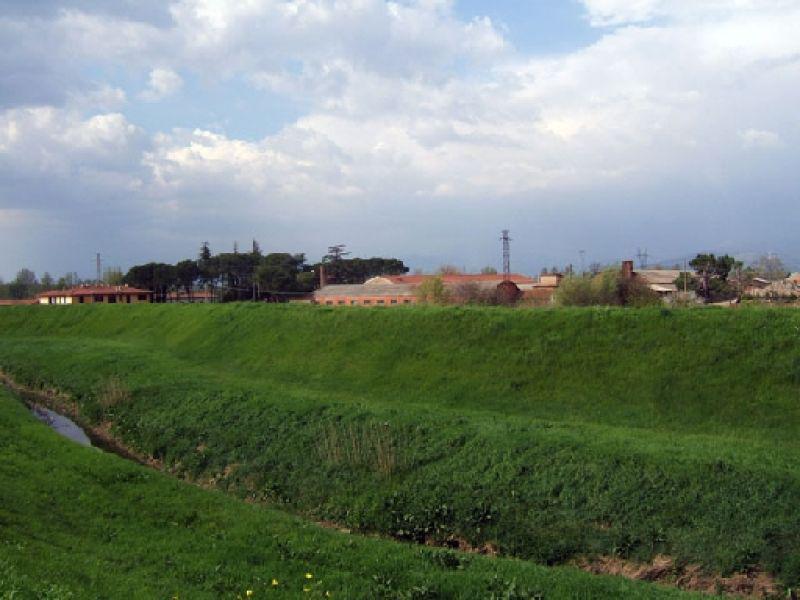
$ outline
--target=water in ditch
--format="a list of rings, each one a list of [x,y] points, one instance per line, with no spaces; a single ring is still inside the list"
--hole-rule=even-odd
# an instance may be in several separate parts
[[[44,407],[36,406],[31,409],[34,416],[49,426],[63,436],[79,444],[86,446],[91,446],[91,441],[82,429],[70,419]]]

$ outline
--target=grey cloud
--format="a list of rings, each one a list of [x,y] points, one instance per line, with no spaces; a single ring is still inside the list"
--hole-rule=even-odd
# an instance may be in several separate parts
[[[93,84],[55,80],[57,70],[73,75],[79,65],[112,64],[146,73],[154,68],[195,69],[215,80],[239,72],[265,88],[306,98],[307,114],[265,139],[254,141],[202,130],[169,130],[150,137],[109,108],[94,116],[84,108],[0,111],[0,226],[16,243],[37,247],[42,238],[30,215],[36,213],[53,238],[69,240],[77,228],[84,232],[75,255],[102,250],[123,264],[148,259],[174,260],[192,254],[204,238],[221,249],[255,236],[268,248],[306,250],[314,257],[327,243],[347,241],[355,252],[414,256],[420,267],[447,261],[478,268],[497,256],[496,231],[510,225],[514,236],[514,261],[522,271],[577,260],[577,249],[587,249],[587,260],[617,260],[643,245],[666,261],[690,250],[738,251],[736,240],[748,240],[747,247],[774,242],[776,252],[795,244],[786,224],[798,222],[800,176],[795,174],[800,136],[794,103],[799,77],[796,11],[755,19],[619,29],[590,47],[565,56],[523,59],[505,56],[486,26],[487,40],[443,11],[387,15],[384,2],[338,3],[216,3],[219,12],[200,15],[188,0],[177,4],[168,28],[97,14],[58,12],[46,50],[38,55],[34,42],[49,29],[30,29],[31,45],[5,65],[9,74],[25,72],[17,65],[52,66],[35,77],[28,92],[67,89],[66,97],[86,96]],[[46,60],[47,53],[68,46],[77,58]],[[477,61],[475,46],[496,50],[488,65]],[[0,272],[18,268],[0,253]],[[25,16],[27,26],[45,26],[49,21]],[[469,61],[468,71],[451,68],[460,59]],[[44,102],[57,105],[60,97],[44,95]],[[108,228],[122,231],[116,242]]]
[[[60,12],[73,10],[93,14],[116,17],[149,23],[160,26],[168,26],[172,22],[168,2],[161,0],[86,0],[3,0],[0,16],[8,18],[23,19],[37,18],[50,19],[56,18]]]
[[[0,18],[0,108],[31,104],[47,104],[60,105],[65,101],[68,91],[74,84],[74,73],[72,69],[66,68],[58,54],[53,52],[55,46],[52,39],[41,35],[43,25],[11,21]]]

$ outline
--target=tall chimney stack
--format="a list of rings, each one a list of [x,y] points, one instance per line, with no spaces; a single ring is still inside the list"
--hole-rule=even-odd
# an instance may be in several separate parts
[[[319,283],[321,289],[327,285],[327,277],[324,265],[320,265],[319,268]]]
[[[634,265],[633,260],[624,260],[622,264],[621,274],[624,279],[632,279],[634,275]]]

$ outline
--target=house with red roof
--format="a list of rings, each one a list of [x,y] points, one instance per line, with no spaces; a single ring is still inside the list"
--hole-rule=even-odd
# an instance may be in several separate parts
[[[41,293],[36,296],[38,304],[49,305],[94,304],[124,304],[147,303],[152,302],[152,291],[140,289],[124,285],[120,286],[98,285],[88,285],[62,290],[54,290]]]
[[[361,284],[325,284],[315,291],[312,302],[316,304],[346,306],[386,306],[414,304],[418,302],[417,290],[424,281],[433,277],[439,278],[452,295],[455,302],[461,297],[472,297],[482,294],[500,294],[515,301],[521,299],[532,304],[546,304],[552,301],[553,295],[560,282],[560,276],[543,276],[538,279],[519,274],[458,274],[426,275],[422,274],[400,275],[386,275],[374,277]]]

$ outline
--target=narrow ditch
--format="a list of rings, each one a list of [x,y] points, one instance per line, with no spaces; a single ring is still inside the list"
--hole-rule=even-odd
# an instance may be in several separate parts
[[[741,598],[786,598],[798,600],[798,591],[793,589],[785,590],[770,574],[757,570],[744,573],[735,573],[725,577],[718,573],[706,573],[700,565],[681,565],[670,556],[656,556],[649,562],[637,562],[609,556],[579,558],[563,565],[575,567],[592,574],[617,576],[683,590]],[[162,461],[135,451],[114,437],[111,432],[112,422],[106,422],[94,425],[85,422],[80,416],[77,404],[67,395],[55,389],[34,390],[19,384],[6,373],[0,370],[0,382],[19,398],[41,420],[53,415],[66,420],[83,433],[92,446],[153,469],[170,474]],[[452,537],[445,541],[425,540],[424,545],[491,557],[502,557],[495,546],[475,548],[466,541]],[[351,530],[340,524],[324,521],[312,521],[321,527],[349,534]],[[206,489],[216,488],[211,482],[179,478],[184,482]],[[366,534],[371,536],[403,542],[390,537],[378,534]]]
[[[54,389],[44,390],[33,390],[17,383],[7,374],[0,370],[0,383],[18,397],[38,418],[42,412],[47,411],[67,420],[80,430],[88,438],[90,445],[136,463],[163,471],[163,464],[154,458],[141,454],[130,448],[112,435],[111,430],[112,423],[89,424],[81,418],[77,404],[71,400],[69,396]]]

